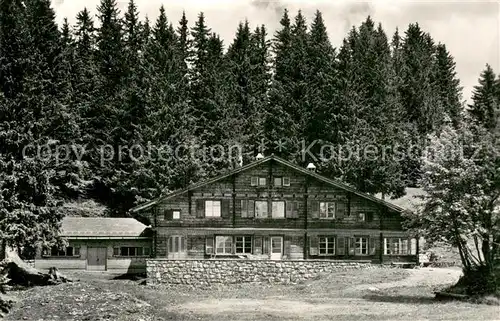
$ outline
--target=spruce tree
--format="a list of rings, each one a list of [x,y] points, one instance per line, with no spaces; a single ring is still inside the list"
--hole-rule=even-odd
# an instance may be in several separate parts
[[[62,147],[71,145],[74,135],[78,135],[78,128],[69,106],[71,94],[68,90],[69,76],[66,72],[60,32],[55,21],[55,14],[48,1],[30,1],[22,5],[18,2],[10,1],[2,1],[0,5],[0,14],[2,18],[0,64],[2,79],[10,79],[3,84],[3,91],[0,96],[0,168],[0,237],[11,246],[18,247],[23,255],[33,255],[35,249],[55,244],[62,214],[55,211],[59,199],[67,196],[65,188],[72,183],[77,184],[79,180],[78,173],[73,171],[73,159],[60,159],[62,155],[54,153]],[[8,75],[19,67],[20,75]],[[15,32],[16,37],[11,37],[6,31]],[[43,149],[44,153],[38,153],[39,147]]]
[[[485,68],[481,73],[478,81],[478,85],[474,86],[472,97],[472,103],[469,107],[468,111],[473,120],[482,126],[490,130],[494,129],[497,125],[498,119],[498,114],[500,110],[500,78],[496,79],[494,71],[488,63]]]
[[[281,29],[276,32],[274,43],[274,52],[275,56],[274,63],[275,72],[270,91],[270,103],[267,114],[264,129],[267,142],[268,152],[272,152],[289,159],[299,160],[301,147],[308,113],[306,100],[308,67],[306,62],[308,41],[307,24],[300,10],[297,15],[292,26],[286,10],[281,20]]]
[[[436,66],[435,70],[437,87],[440,103],[443,107],[444,111],[450,119],[454,127],[457,128],[461,122],[463,109],[461,99],[461,91],[460,82],[455,71],[456,63],[444,44],[438,44],[436,48]]]
[[[307,115],[305,127],[304,137],[309,144],[318,139],[318,145],[312,151],[318,154],[320,145],[329,142],[336,141],[336,135],[332,129],[336,127],[336,115],[334,114],[335,102],[338,101],[338,84],[336,81],[335,60],[336,53],[330,42],[321,12],[317,11],[314,18],[309,35],[307,48],[308,48],[306,61],[308,66],[307,89]]]

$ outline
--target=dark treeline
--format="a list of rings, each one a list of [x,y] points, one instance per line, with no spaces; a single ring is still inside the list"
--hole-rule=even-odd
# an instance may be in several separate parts
[[[314,162],[321,173],[348,183],[366,192],[402,196],[405,187],[418,185],[421,165],[416,157],[404,156],[410,146],[424,147],[427,134],[439,131],[447,121],[459,127],[463,113],[463,105],[453,57],[444,44],[438,43],[416,23],[391,35],[369,17],[358,27],[353,27],[336,49],[330,42],[321,12],[317,12],[311,22],[300,13],[283,12],[278,30],[270,36],[265,26],[252,27],[248,20],[237,25],[234,38],[226,45],[207,25],[202,12],[194,22],[188,22],[185,15],[172,22],[162,6],[155,21],[141,20],[136,6],[132,0],[125,13],[118,12],[116,0],[102,0],[94,18],[86,8],[77,14],[75,25],[58,26],[49,0],[0,0],[0,218],[2,229],[13,228],[2,236],[19,243],[49,240],[54,232],[50,227],[62,217],[53,210],[59,201],[91,198],[109,206],[113,215],[123,216],[130,207],[160,195],[163,189],[173,190],[239,165],[237,161],[227,157],[229,147],[237,143],[243,146],[243,163],[252,160],[258,152],[278,155],[301,165]],[[385,157],[353,157],[339,162],[338,146],[364,149],[368,145],[394,147],[385,151]],[[186,147],[224,145],[226,157],[189,157]],[[153,146],[147,158],[137,161],[129,155],[141,156],[138,146]],[[18,232],[32,228],[47,234]],[[177,147],[184,157],[173,157]],[[72,146],[70,153],[60,146]],[[41,156],[36,146],[44,146]],[[310,151],[303,156],[303,146]],[[491,71],[492,82],[498,83]],[[324,162],[320,155],[331,159]]]

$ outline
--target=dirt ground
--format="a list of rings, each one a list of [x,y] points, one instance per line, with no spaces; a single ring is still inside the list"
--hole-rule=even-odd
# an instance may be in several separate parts
[[[367,269],[351,271],[341,271],[299,284],[291,285],[247,284],[216,286],[200,289],[184,286],[171,287],[142,285],[130,280],[112,280],[110,274],[94,273],[82,273],[73,275],[81,281],[50,287],[43,287],[13,292],[22,301],[5,320],[194,320],[391,320],[500,320],[500,307],[459,302],[437,302],[433,300],[433,291],[455,282],[461,274],[460,269],[433,269],[425,268],[408,270],[398,269]]]

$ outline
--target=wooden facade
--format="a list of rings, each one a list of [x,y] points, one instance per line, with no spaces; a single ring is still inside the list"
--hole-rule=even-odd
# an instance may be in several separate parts
[[[151,256],[152,248],[152,239],[151,231],[148,227],[132,218],[72,217],[65,217],[62,222],[61,234],[68,242],[66,249],[53,248],[49,249],[41,249],[36,253],[35,262],[35,267],[42,270],[46,270],[54,266],[62,270],[110,271],[117,273],[142,273],[146,271],[146,259]]]
[[[214,179],[165,196],[131,210],[150,219],[154,234],[154,256],[173,259],[204,258],[240,258],[288,260],[312,259],[367,260],[376,263],[417,262],[418,241],[410,238],[402,228],[402,209],[392,204],[357,191],[349,187],[292,164],[275,156],[270,156]]]

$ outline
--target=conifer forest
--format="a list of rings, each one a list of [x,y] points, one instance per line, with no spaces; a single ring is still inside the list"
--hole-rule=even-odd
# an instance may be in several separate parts
[[[277,31],[271,34],[265,26],[246,21],[234,26],[234,38],[223,41],[206,23],[204,13],[199,13],[195,21],[188,21],[185,16],[171,17],[162,6],[154,20],[140,19],[136,4],[131,0],[126,10],[119,12],[116,0],[101,0],[95,15],[85,8],[78,13],[75,24],[58,25],[50,0],[0,0],[0,236],[11,245],[48,245],[57,233],[57,227],[64,214],[56,210],[64,202],[92,200],[107,207],[106,216],[127,216],[129,209],[143,202],[253,161],[259,152],[265,156],[274,154],[304,167],[312,161],[320,174],[342,181],[368,194],[381,194],[387,198],[403,196],[406,187],[439,186],[426,175],[430,170],[421,153],[438,140],[465,131],[472,142],[485,141],[477,135],[497,135],[500,98],[500,78],[485,61],[469,104],[465,103],[453,56],[444,43],[439,43],[416,22],[390,31],[369,16],[360,25],[352,27],[341,43],[331,43],[327,33],[328,23],[319,11],[309,20],[300,12],[283,11]],[[346,151],[376,146],[378,157],[345,157]],[[498,192],[498,175],[490,189]],[[230,154],[236,145],[241,152]]]

